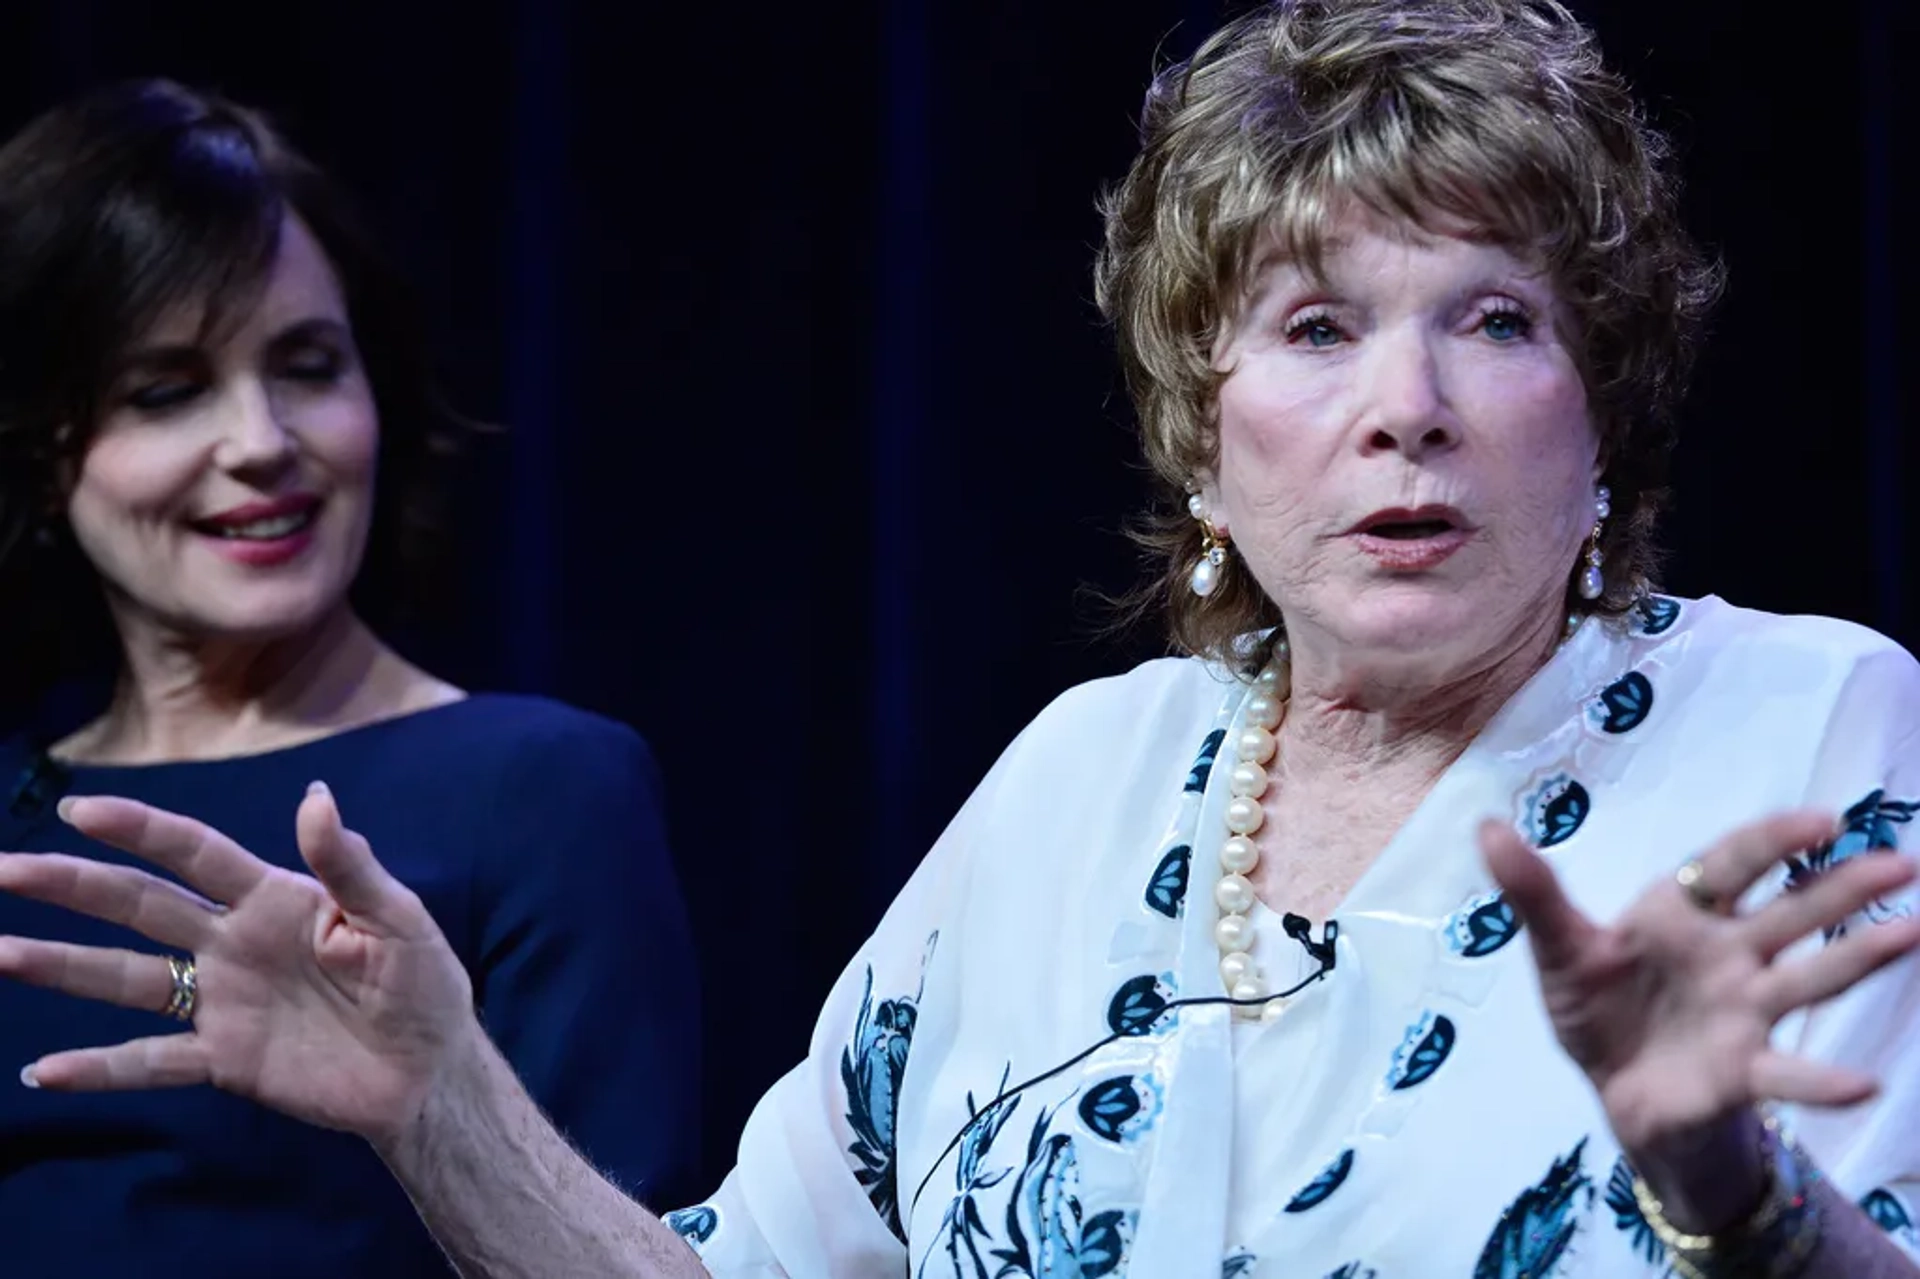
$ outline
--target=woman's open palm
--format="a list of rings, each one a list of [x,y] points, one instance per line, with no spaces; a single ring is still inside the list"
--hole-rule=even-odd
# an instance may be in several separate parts
[[[469,978],[419,898],[380,867],[365,839],[345,828],[331,793],[316,784],[295,816],[298,844],[313,878],[270,866],[202,823],[125,799],[93,797],[64,800],[61,816],[82,833],[167,869],[195,891],[140,870],[65,855],[0,853],[0,889],[126,926],[195,960],[197,995],[191,1027],[123,1044],[61,1051],[30,1066],[28,1076],[37,1086],[65,1090],[119,1090],[212,1084],[308,1122],[377,1139],[396,1131],[417,1113],[454,1045],[474,1027]],[[175,987],[164,955],[0,937],[0,975],[83,997],[156,1012],[165,1010]]]

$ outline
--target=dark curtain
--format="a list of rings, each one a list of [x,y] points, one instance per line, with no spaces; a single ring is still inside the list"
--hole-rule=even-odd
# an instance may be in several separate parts
[[[1008,0],[622,6],[555,0],[269,6],[222,1],[30,0],[0,15],[0,126],[86,85],[131,74],[170,74],[264,106],[359,195],[427,303],[447,384],[463,407],[511,428],[485,456],[468,504],[471,609],[462,622],[406,639],[436,671],[476,686],[545,692],[633,723],[664,765],[680,866],[705,954],[711,1175],[718,1177],[753,1098],[804,1051],[817,1001],[932,839],[1011,736],[1057,692],[1161,651],[1154,635],[1105,636],[1099,597],[1127,586],[1138,564],[1118,529],[1146,495],[1109,346],[1090,303],[1096,192],[1125,169],[1139,97],[1157,57],[1182,55],[1227,7],[1210,0],[1071,5]],[[1916,641],[1910,422],[1915,393],[1913,104],[1896,62],[1915,32],[1903,0],[1851,0],[1772,14],[1736,0],[1579,5],[1684,146],[1692,226],[1726,255],[1733,284],[1685,421],[1669,586],[1775,610],[1829,612]]]

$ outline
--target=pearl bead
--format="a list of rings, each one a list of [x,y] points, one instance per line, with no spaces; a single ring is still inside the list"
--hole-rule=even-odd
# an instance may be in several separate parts
[[[1286,1010],[1287,1000],[1279,999],[1266,1004],[1261,1010],[1261,1019],[1266,1022],[1271,1023],[1279,1020]]]
[[[1241,914],[1225,914],[1216,923],[1214,933],[1216,944],[1223,952],[1246,951],[1253,946],[1255,934],[1251,921]]]
[[[1226,872],[1244,876],[1258,864],[1259,856],[1256,846],[1245,835],[1235,835],[1226,840],[1221,850],[1220,859],[1221,866]]]
[[[1199,493],[1190,495],[1187,506],[1190,514],[1195,520],[1204,519],[1206,512],[1204,498]]]
[[[1260,798],[1267,788],[1269,781],[1265,767],[1243,761],[1235,765],[1230,774],[1230,794],[1237,797]]]
[[[1276,728],[1281,722],[1285,709],[1284,705],[1278,698],[1267,693],[1257,693],[1247,702],[1246,717],[1248,723],[1270,730]]]
[[[1591,600],[1600,598],[1604,591],[1604,581],[1600,568],[1589,566],[1582,571],[1579,581],[1579,593],[1584,599]]]
[[[1224,955],[1220,963],[1220,971],[1225,989],[1230,989],[1242,981],[1257,975],[1257,971],[1251,956],[1244,952],[1231,952]]]
[[[1264,983],[1256,979],[1248,978],[1236,983],[1231,989],[1231,997],[1237,1000],[1250,1000],[1259,999],[1265,996],[1267,992]]]
[[[1238,835],[1251,835],[1259,830],[1264,821],[1264,813],[1258,799],[1241,796],[1230,799],[1226,807],[1225,822],[1230,831]]]
[[[1255,762],[1264,765],[1273,757],[1277,748],[1277,742],[1273,734],[1265,728],[1251,725],[1243,730],[1236,745],[1236,755],[1239,760]]]
[[[1204,598],[1210,596],[1217,589],[1220,579],[1220,567],[1204,556],[1195,563],[1190,578],[1190,588],[1195,595]]]
[[[1221,910],[1231,914],[1244,915],[1252,909],[1255,899],[1251,882],[1239,874],[1229,874],[1222,877],[1215,886],[1215,900]]]
[[[1284,700],[1290,691],[1291,685],[1290,663],[1283,661],[1267,665],[1255,679],[1255,688],[1257,693],[1265,693]]]

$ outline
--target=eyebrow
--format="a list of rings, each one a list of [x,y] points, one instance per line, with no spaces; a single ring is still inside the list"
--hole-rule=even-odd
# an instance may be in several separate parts
[[[271,349],[280,349],[313,341],[328,340],[344,343],[349,340],[351,330],[346,322],[333,316],[315,315],[293,322],[273,335],[266,344]],[[116,365],[120,372],[157,368],[175,368],[205,357],[205,347],[192,343],[160,343],[133,349]]]

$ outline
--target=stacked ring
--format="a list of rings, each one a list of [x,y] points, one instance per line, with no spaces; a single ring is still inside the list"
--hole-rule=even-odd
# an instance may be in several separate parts
[[[172,987],[168,1001],[163,1011],[164,1015],[182,1022],[191,1022],[197,1001],[197,969],[193,960],[168,956],[167,961]]]

